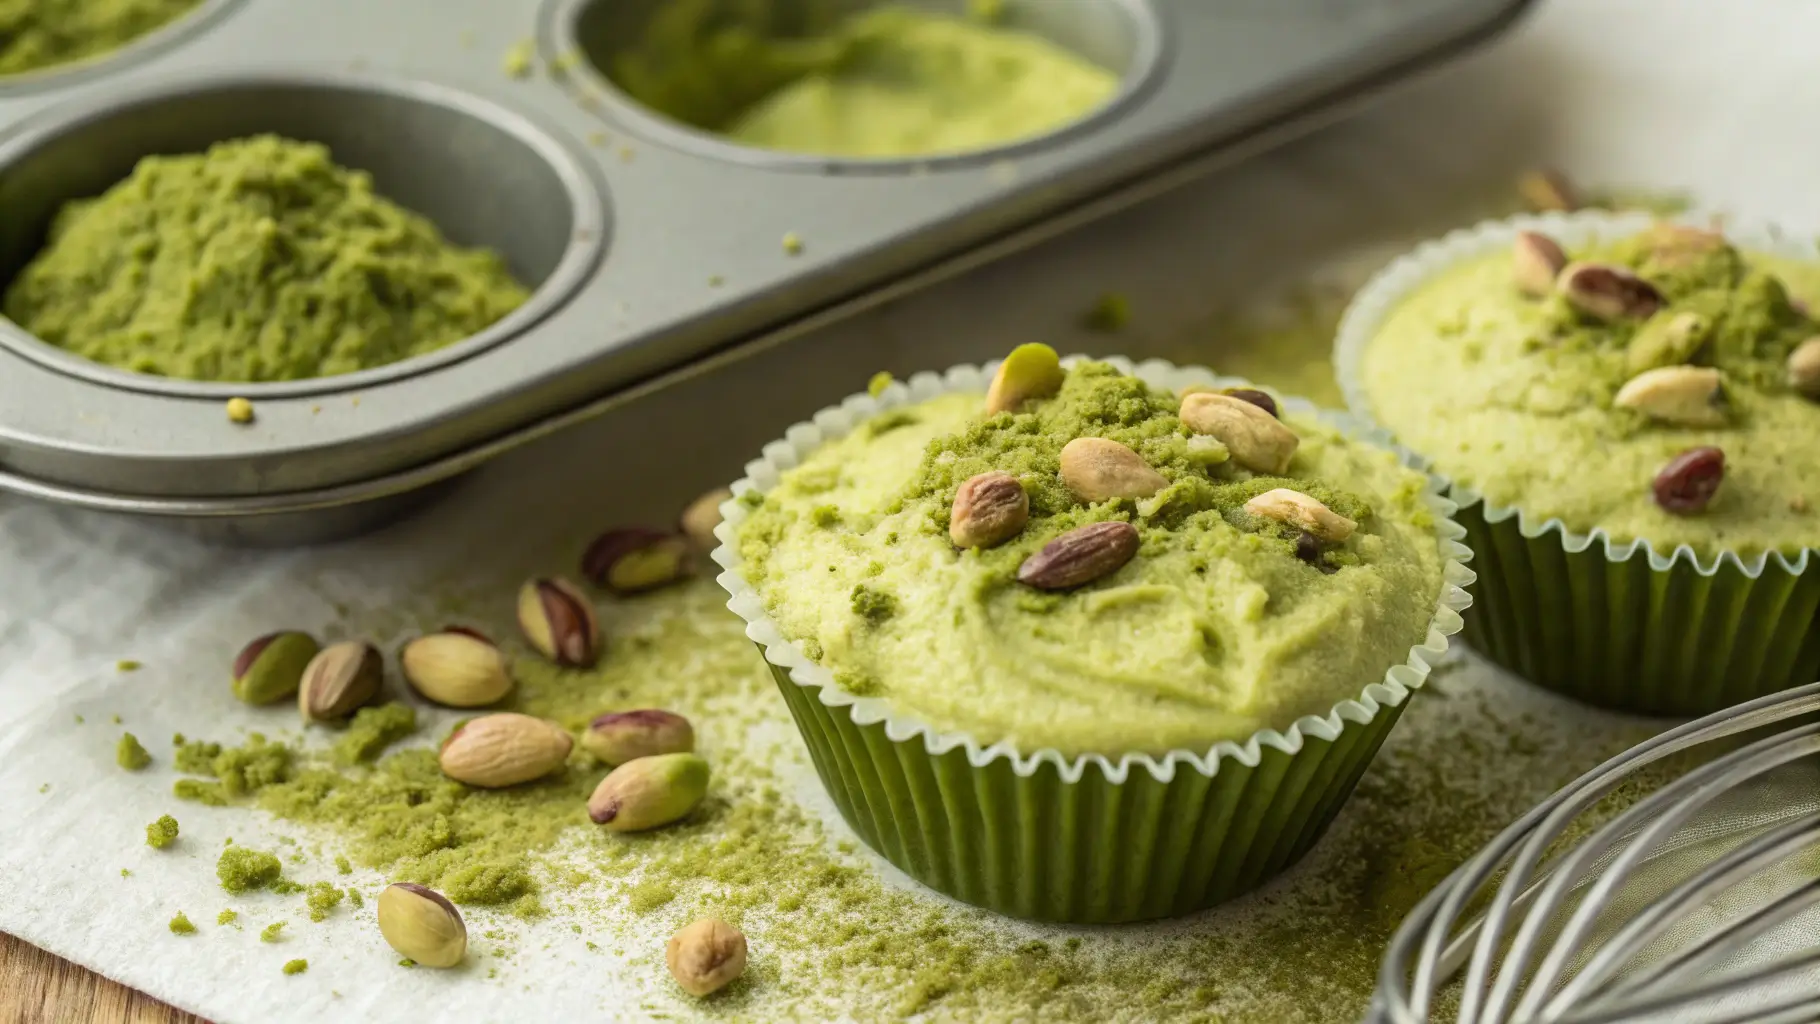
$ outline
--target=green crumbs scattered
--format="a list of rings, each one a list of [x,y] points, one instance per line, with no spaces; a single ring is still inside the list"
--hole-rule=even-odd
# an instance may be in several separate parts
[[[168,927],[173,934],[184,935],[194,934],[197,930],[196,926],[191,922],[183,912],[178,912],[170,921]]]
[[[630,891],[628,902],[632,909],[639,913],[646,913],[671,903],[675,898],[676,894],[673,888],[667,884],[659,882],[651,882],[634,886]]]
[[[303,959],[293,959],[284,964],[282,970],[285,975],[294,975],[303,973],[307,971],[309,965],[307,960]]]
[[[154,822],[146,826],[146,844],[154,848],[163,849],[174,843],[179,835],[179,822],[169,814],[162,816]]]
[[[333,754],[337,762],[346,765],[371,761],[386,747],[414,732],[416,728],[416,712],[408,705],[396,702],[378,706],[361,708],[357,711],[340,740],[335,744]]]
[[[0,302],[0,311],[43,340],[87,359],[138,372],[196,380],[280,381],[350,373],[433,351],[480,331],[521,305],[528,295],[496,253],[450,245],[430,221],[375,194],[370,174],[338,167],[322,145],[265,135],[215,144],[206,153],[145,157],[128,178],[99,197],[68,202],[51,225],[46,247],[14,279]]]
[[[136,660],[128,659],[122,659],[116,662],[116,670],[122,673],[128,673],[135,672],[143,667],[142,663]]]
[[[279,941],[280,934],[286,926],[286,921],[276,921],[266,926],[260,933],[260,941],[266,943],[274,943]]]
[[[217,923],[220,926],[228,926],[236,923],[238,916],[237,910],[229,909],[224,909],[218,914]]]
[[[309,911],[310,920],[320,922],[326,920],[334,908],[340,904],[345,897],[344,892],[326,882],[318,881],[308,887],[306,901]]]
[[[0,76],[13,75],[100,56],[117,49],[193,10],[202,0],[36,0],[32,2],[0,4]]]
[[[881,371],[872,376],[868,381],[867,390],[869,395],[876,397],[883,393],[893,381],[893,377],[889,372]]]
[[[338,873],[343,874],[348,874],[352,872],[352,865],[345,856],[338,855],[333,859]]]
[[[266,852],[253,850],[242,846],[230,846],[223,850],[217,863],[217,874],[222,888],[232,894],[242,894],[264,888],[277,888],[282,880],[282,864],[277,856]]]
[[[150,765],[152,758],[134,735],[129,732],[122,735],[116,746],[116,760],[119,766],[130,771],[139,771]]]

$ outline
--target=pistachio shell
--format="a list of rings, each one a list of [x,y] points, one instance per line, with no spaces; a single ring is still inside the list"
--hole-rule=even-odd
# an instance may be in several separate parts
[[[459,912],[447,898],[431,889],[414,883],[394,883],[383,890],[377,901],[377,920],[382,935],[395,951],[419,965],[437,968],[454,967],[464,959],[467,945],[465,924]]]
[[[695,739],[691,723],[682,716],[658,709],[640,709],[632,711],[604,714],[595,718],[580,738],[581,745],[608,766],[617,766],[641,758],[674,753],[693,752]]]
[[[597,584],[619,594],[632,594],[654,589],[679,580],[687,574],[690,558],[690,543],[680,534],[635,527],[610,530],[598,537],[587,549],[582,562],[583,575]]]
[[[377,696],[383,682],[384,664],[382,655],[372,644],[361,641],[348,641],[324,647],[305,669],[298,692],[299,711],[306,722],[330,722],[346,718]]]
[[[567,667],[590,667],[598,661],[601,646],[599,624],[591,601],[586,594],[573,584],[558,578],[542,578],[529,581],[521,589],[517,605],[518,620],[525,637],[535,649],[554,662]]]
[[[701,495],[685,507],[680,517],[679,526],[681,531],[700,552],[712,551],[719,544],[714,532],[723,520],[721,506],[733,497],[731,490],[723,487]]]
[[[711,774],[707,762],[692,753],[674,753],[635,759],[617,767],[602,780],[587,803],[591,820],[614,831],[641,831],[669,824],[688,815],[705,797]]]
[[[290,697],[298,691],[305,669],[321,649],[317,641],[307,634],[294,630],[266,635],[251,642],[238,655],[233,666],[232,689],[235,696],[246,703],[259,705],[275,703]]]

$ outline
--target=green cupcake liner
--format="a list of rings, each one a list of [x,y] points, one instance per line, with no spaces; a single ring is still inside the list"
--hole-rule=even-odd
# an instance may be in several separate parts
[[[1642,714],[1698,716],[1820,678],[1820,558],[1812,548],[1791,557],[1775,553],[1744,559],[1729,551],[1702,560],[1686,545],[1664,555],[1645,541],[1614,542],[1602,529],[1578,534],[1556,518],[1536,523],[1515,507],[1493,505],[1471,488],[1453,484],[1448,491],[1478,563],[1475,605],[1465,613],[1464,640],[1491,660],[1533,683],[1595,706]],[[1540,231],[1570,244],[1631,233],[1651,224],[1648,216],[1593,212],[1516,217],[1454,232],[1392,263],[1362,289],[1341,321],[1336,344],[1335,368],[1353,416],[1370,423],[1370,407],[1359,373],[1363,353],[1387,315],[1416,287],[1461,260],[1510,247],[1518,230]],[[1747,246],[1764,251],[1791,251],[1791,243],[1770,233],[1746,237]]]
[[[1283,731],[1264,730],[1242,744],[1223,742],[1206,750],[1147,755],[1063,757],[1057,750],[1019,751],[1003,743],[984,748],[967,736],[942,732],[893,710],[885,700],[848,695],[776,627],[743,576],[732,542],[747,510],[736,498],[723,506],[719,580],[765,659],[809,748],[816,771],[843,817],[867,845],[918,881],[959,900],[1017,917],[1068,923],[1119,923],[1191,913],[1251,890],[1295,862],[1320,838],[1457,629],[1473,575],[1462,563],[1472,555],[1456,541],[1465,532],[1447,517],[1454,511],[1434,480],[1429,496],[1447,563],[1443,588],[1425,642],[1356,698],[1338,703],[1327,716],[1306,716]],[[840,436],[879,411],[953,390],[984,391],[993,366],[920,375],[876,397],[856,396],[796,427],[751,465],[733,491],[763,490],[826,438]],[[1156,386],[1176,389],[1190,383],[1243,384],[1159,363],[1137,365],[1110,360]],[[1315,412],[1307,402],[1285,399],[1292,411]],[[1324,414],[1345,429],[1351,422]]]

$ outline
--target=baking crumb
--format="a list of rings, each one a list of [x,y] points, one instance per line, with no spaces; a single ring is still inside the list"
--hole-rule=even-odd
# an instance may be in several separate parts
[[[286,926],[286,922],[278,921],[270,924],[263,929],[260,934],[260,941],[267,943],[274,943],[279,941],[280,933]]]
[[[803,239],[794,231],[785,233],[782,240],[782,246],[785,253],[793,256],[801,253],[804,246]]]
[[[195,926],[181,910],[170,921],[168,927],[173,934],[184,935],[194,934],[197,930]]]
[[[44,783],[39,788],[38,792],[41,794],[48,793],[51,788],[51,783]]]
[[[287,975],[294,975],[303,973],[308,970],[308,961],[304,959],[295,959],[285,963],[282,969],[283,973]]]
[[[717,288],[723,285],[725,280],[723,276],[716,274],[709,277],[707,282],[710,287]]]
[[[131,732],[122,734],[116,745],[116,761],[120,768],[130,771],[141,771],[152,763],[152,758],[137,738]]]
[[[129,659],[123,659],[116,662],[116,671],[124,673],[128,673],[137,671],[143,667],[140,661]]]
[[[217,923],[220,926],[225,926],[232,925],[239,928],[237,923],[238,913],[232,909],[224,909],[218,914]]]
[[[321,413],[323,407],[319,404],[311,405],[311,412],[313,415]]]
[[[398,961],[398,965],[402,967],[415,967],[417,962],[407,957]]]
[[[505,53],[502,64],[504,72],[510,77],[518,79],[528,78],[533,68],[534,41],[527,38],[515,43]]]
[[[74,718],[75,723],[79,725],[85,723],[85,719],[83,715],[77,714]]]
[[[167,813],[154,822],[146,826],[146,844],[156,849],[163,849],[173,844],[179,837],[179,822]]]
[[[587,138],[588,144],[598,147],[605,147],[610,140],[608,134],[602,131],[594,131],[589,134]]]
[[[129,869],[123,868],[120,871],[120,876],[124,878],[131,877],[131,873]]]
[[[253,422],[255,418],[255,413],[253,405],[249,400],[241,397],[236,397],[228,400],[225,407],[227,416],[230,421],[237,424],[247,424]]]

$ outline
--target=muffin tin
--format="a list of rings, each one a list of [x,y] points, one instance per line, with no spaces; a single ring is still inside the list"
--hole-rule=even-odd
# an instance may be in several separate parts
[[[230,539],[293,543],[352,532],[395,514],[467,468],[686,375],[702,372],[1131,203],[1331,115],[1340,105],[1492,35],[1520,14],[1527,0],[1270,0],[1006,0],[1004,18],[1122,73],[1121,90],[1104,108],[1051,134],[988,151],[910,160],[840,160],[744,149],[643,108],[597,69],[665,0],[208,0],[191,15],[109,57],[0,81],[0,280],[9,279],[40,247],[49,218],[64,201],[103,192],[146,154],[197,151],[216,141],[268,131],[327,144],[339,163],[371,172],[381,193],[432,218],[454,242],[495,248],[535,293],[526,306],[479,335],[432,354],[358,374],[273,384],[194,383],[124,372],[71,357],[0,318],[0,489],[79,506],[195,520]],[[864,4],[774,0],[769,7],[806,18]],[[230,395],[252,399],[258,419],[245,427],[228,423],[222,405]],[[509,50],[534,52],[530,75],[508,73]],[[961,11],[962,1],[912,0],[918,6]]]

